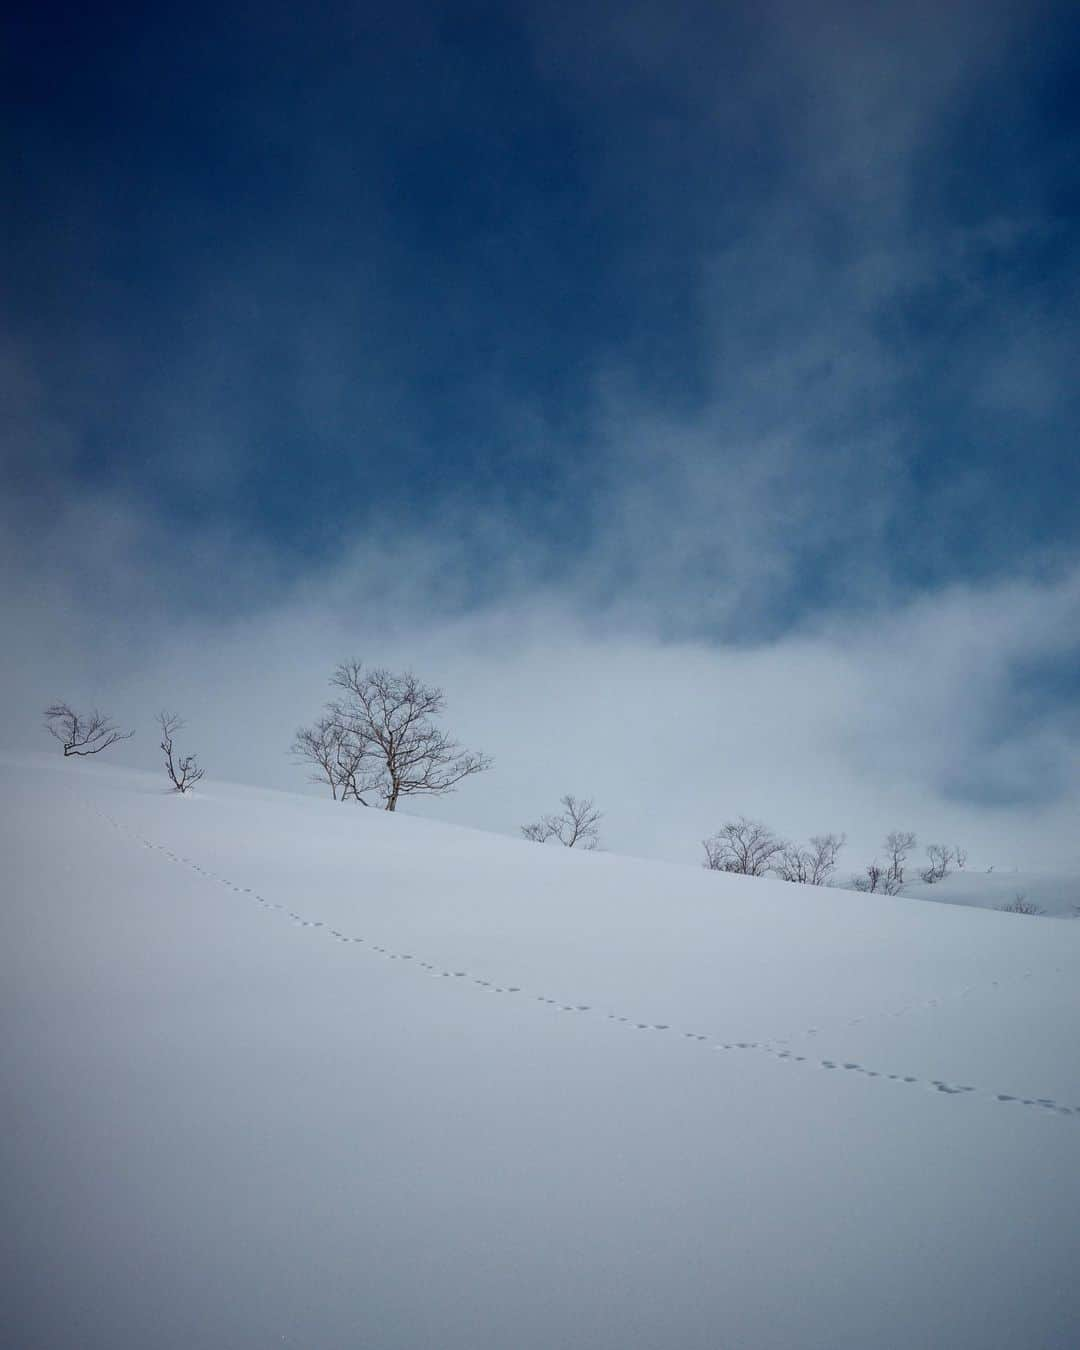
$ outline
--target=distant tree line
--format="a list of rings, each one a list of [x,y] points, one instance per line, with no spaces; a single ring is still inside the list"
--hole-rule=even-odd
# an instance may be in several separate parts
[[[314,722],[297,730],[290,749],[296,759],[311,769],[311,781],[327,786],[334,800],[395,811],[404,797],[450,793],[464,780],[493,767],[489,755],[465,749],[438,724],[446,708],[441,688],[426,684],[411,671],[397,672],[352,661],[340,664],[329,678],[334,695]],[[805,845],[783,838],[762,822],[739,815],[703,841],[706,869],[751,876],[773,876],[789,882],[818,886],[845,884],[835,880],[846,835],[829,832],[812,836]],[[62,745],[64,756],[93,756],[134,735],[134,730],[123,731],[98,708],[83,714],[61,701],[45,709],[45,729]],[[566,794],[558,810],[520,828],[525,840],[587,850],[598,850],[601,814],[593,799]],[[896,896],[906,883],[908,861],[918,844],[913,831],[893,830],[883,840],[882,854],[846,883],[851,889]],[[176,713],[161,711],[157,719],[166,776],[177,793],[188,794],[205,774],[195,754],[180,754],[174,736],[186,725]],[[931,885],[966,865],[967,855],[961,847],[933,843],[926,846],[926,862],[917,875]],[[1019,896],[1015,906],[1024,913],[1024,898]]]
[[[846,841],[845,835],[827,834],[812,836],[808,846],[801,846],[778,836],[764,823],[741,816],[735,820],[726,822],[716,833],[703,841],[706,858],[703,865],[708,869],[753,876],[775,875],[781,879],[815,885],[827,885],[835,870],[839,853]]]
[[[706,857],[703,866],[707,869],[754,876],[772,875],[786,881],[812,885],[843,885],[834,881],[839,855],[846,842],[846,835],[831,833],[813,836],[805,847],[779,837],[766,824],[741,816],[724,824],[715,834],[702,841]],[[895,830],[887,835],[882,846],[884,861],[875,860],[847,883],[850,889],[896,896],[905,884],[907,861],[918,845],[914,832]],[[960,847],[931,843],[926,849],[927,863],[917,874],[927,885],[942,881],[954,867],[964,869],[968,854]]]

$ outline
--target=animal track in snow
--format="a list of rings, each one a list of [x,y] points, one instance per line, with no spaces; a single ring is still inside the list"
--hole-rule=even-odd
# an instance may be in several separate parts
[[[815,1060],[788,1049],[788,1040],[820,1033],[814,1026],[783,1040],[724,1042],[702,1032],[675,1029],[669,1024],[640,1022],[628,1016],[609,1011],[602,1017],[637,1031],[676,1031],[681,1038],[707,1044],[716,1052],[753,1052],[767,1055],[775,1060],[865,1076],[922,1088],[946,1095],[972,1095],[990,1101],[1013,1104],[1080,1119],[1080,1106],[1067,1106],[1046,1097],[1033,1097],[982,1090],[970,1085],[884,1072],[853,1061]],[[350,935],[328,927],[321,921],[308,920],[278,902],[271,902],[250,887],[242,887],[199,866],[196,862],[138,835],[95,807],[89,808],[121,833],[176,864],[185,866],[207,880],[215,881],[236,894],[249,896],[265,908],[283,912],[296,926],[321,930],[336,941],[363,945],[386,960],[416,961],[417,968],[431,973],[434,978],[463,980],[494,994],[527,994],[521,986],[500,986],[463,970],[450,970],[373,943],[362,936]],[[853,1026],[878,1017],[898,1017],[917,1009],[938,1007],[948,997],[964,997],[974,989],[968,985],[953,996],[935,997],[920,1003],[912,1002],[897,1010],[850,1019],[842,1025]],[[538,993],[532,998],[561,1012],[584,1015],[595,1011],[594,1005],[567,1003]],[[1031,978],[1031,970],[1016,978]]]

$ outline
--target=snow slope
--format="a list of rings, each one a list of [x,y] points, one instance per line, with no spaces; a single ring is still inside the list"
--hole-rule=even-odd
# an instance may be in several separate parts
[[[965,870],[953,872],[939,882],[928,884],[918,881],[903,887],[903,895],[948,904],[998,909],[1011,904],[1019,897],[1042,911],[1042,918],[1080,918],[1080,875],[1058,871],[1027,868],[1023,869]]]
[[[553,849],[325,801],[209,783],[188,800],[164,793],[162,780],[91,763],[0,758],[3,873],[4,1262],[9,1274],[0,1340],[22,1348],[397,1350],[767,1350],[899,1347],[1070,1347],[1080,1343],[1080,1054],[1080,926]]]

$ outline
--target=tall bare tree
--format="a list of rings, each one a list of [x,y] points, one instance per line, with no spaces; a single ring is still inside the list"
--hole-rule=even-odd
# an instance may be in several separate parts
[[[122,732],[114,726],[109,717],[95,709],[87,714],[79,714],[67,704],[61,702],[49,706],[44,713],[46,730],[62,744],[64,756],[83,756],[97,754],[118,742],[133,737],[134,731]]]
[[[591,799],[578,799],[568,794],[561,799],[562,813],[543,815],[537,822],[521,827],[522,834],[526,839],[541,843],[554,839],[567,848],[578,846],[586,850],[594,851],[599,848],[599,837],[598,828],[602,815]]]
[[[180,756],[174,752],[174,734],[186,725],[179,716],[163,711],[158,716],[158,722],[161,732],[160,747],[164,754],[167,774],[176,791],[183,794],[190,790],[204,775],[204,770],[198,766],[197,759],[194,755]]]
[[[888,874],[901,887],[904,882],[904,869],[908,856],[916,846],[916,835],[909,831],[892,831],[885,837],[884,848],[888,858]]]
[[[735,821],[726,822],[717,833],[703,841],[706,857],[704,868],[753,876],[763,876],[775,866],[785,850],[786,844],[766,825],[741,816]]]
[[[302,729],[294,742],[293,751],[317,767],[316,781],[328,781],[335,796],[394,811],[402,797],[421,794],[441,795],[452,791],[464,778],[491,768],[492,760],[482,753],[466,751],[433,721],[445,711],[445,697],[441,689],[426,685],[411,672],[395,673],[383,668],[366,669],[357,661],[337,666],[330,683],[343,694],[327,705],[325,716],[311,728]]]
[[[846,835],[830,833],[811,837],[808,848],[788,843],[773,869],[778,877],[784,880],[819,886],[827,885],[836,868],[839,854],[846,841]]]

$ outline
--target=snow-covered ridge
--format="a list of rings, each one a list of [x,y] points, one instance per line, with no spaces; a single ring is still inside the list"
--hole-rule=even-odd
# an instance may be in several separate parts
[[[18,1314],[34,1345],[575,1346],[1068,1346],[1080,1309],[1076,1287],[1080,1074],[1074,1036],[1080,995],[1080,926],[604,856],[580,854],[305,797],[204,783],[190,800],[163,792],[160,780],[103,766],[0,757],[0,805],[9,888],[3,909],[5,1072],[16,1106],[8,1150]]]

